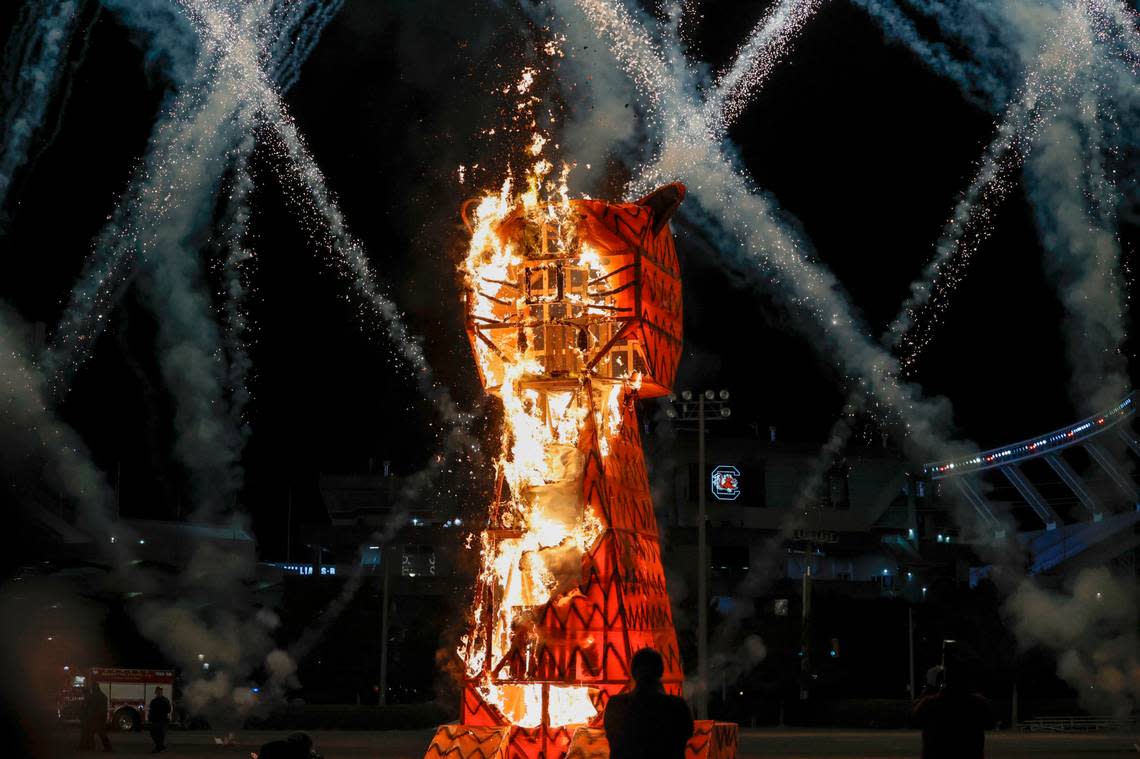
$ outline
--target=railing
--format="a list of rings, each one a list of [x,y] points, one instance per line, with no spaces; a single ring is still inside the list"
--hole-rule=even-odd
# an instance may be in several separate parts
[[[1135,719],[1129,718],[1098,717],[1094,716],[1069,716],[1065,717],[1040,717],[1021,721],[1018,726],[1020,729],[1035,732],[1057,732],[1080,731],[1116,730],[1126,730],[1133,729],[1136,724]]]
[[[923,474],[935,480],[1013,464],[1025,459],[1037,457],[1051,451],[1058,450],[1096,435],[1119,422],[1132,416],[1135,411],[1134,392],[1110,409],[1060,429],[1016,443],[992,449],[961,459],[927,463],[923,467]]]

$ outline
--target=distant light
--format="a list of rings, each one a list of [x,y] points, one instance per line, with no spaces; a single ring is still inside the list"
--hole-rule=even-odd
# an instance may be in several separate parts
[[[951,536],[947,535],[945,541],[947,544],[951,543]]]
[[[1101,599],[1102,597],[1102,593],[1098,591],[1096,594],[1097,599]]]
[[[710,400],[714,400],[716,393],[712,390],[706,390],[704,394],[705,399]]]
[[[204,654],[199,653],[197,656],[197,657],[199,661],[203,661],[204,659]]]
[[[909,580],[910,582],[913,578],[912,572],[908,571],[906,574],[908,582]]]
[[[260,693],[260,688],[256,687],[252,687],[254,688],[251,688],[251,691],[256,694]]]
[[[718,393],[721,400],[728,400],[730,396],[728,390],[722,390]]]
[[[731,410],[727,407],[722,407],[720,410],[720,416],[727,419],[731,414]]]
[[[145,544],[145,539],[139,539],[138,542],[139,545]]]
[[[885,576],[889,575],[889,570],[885,568],[882,570],[882,574]]]
[[[54,640],[54,636],[48,636],[47,639],[49,642]]]
[[[937,542],[941,543],[944,541],[944,537],[942,534],[938,534],[937,537]]]
[[[114,535],[110,536],[110,541],[113,545],[116,541],[116,536],[112,536]]]
[[[462,524],[461,519],[457,517],[453,520],[455,525],[457,525],[457,526]]]
[[[381,546],[375,545],[372,545],[368,546],[369,550],[379,550]]]
[[[913,529],[908,529],[907,532],[908,538],[913,539],[915,536],[915,530]]]
[[[668,418],[673,419],[677,417],[676,410],[671,407],[666,409],[666,414]]]
[[[208,670],[210,666],[209,662],[203,662],[203,666],[202,664],[204,670]]]
[[[692,399],[692,391],[686,390],[682,392],[681,396],[683,400],[688,401]]]
[[[62,668],[65,672],[70,670],[70,667],[66,665]]]

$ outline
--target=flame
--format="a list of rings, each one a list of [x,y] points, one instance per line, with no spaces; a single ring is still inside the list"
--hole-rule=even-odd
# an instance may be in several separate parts
[[[509,723],[525,727],[586,723],[597,714],[588,686],[529,681],[525,670],[538,643],[531,622],[543,604],[567,602],[578,590],[583,561],[606,528],[602,520],[583,499],[584,452],[578,446],[587,423],[594,423],[602,456],[608,456],[622,425],[624,400],[640,383],[640,376],[580,371],[587,349],[613,336],[612,297],[590,287],[606,274],[603,254],[581,241],[567,184],[571,167],[565,164],[559,172],[542,154],[549,140],[535,131],[525,151],[532,162],[518,189],[509,177],[498,192],[481,198],[471,216],[472,236],[462,269],[468,290],[470,316],[481,325],[492,325],[500,336],[475,341],[475,351],[485,384],[501,398],[504,420],[496,469],[504,488],[492,507],[488,528],[480,534],[481,565],[478,591],[471,633],[461,638],[459,652],[469,677],[486,701],[495,706]],[[528,92],[534,76],[525,72],[516,90]],[[569,362],[578,373],[553,370],[556,361]],[[557,266],[558,287],[550,285]]]

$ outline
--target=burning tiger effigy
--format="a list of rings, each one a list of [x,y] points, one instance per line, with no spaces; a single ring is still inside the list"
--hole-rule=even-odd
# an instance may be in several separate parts
[[[682,315],[680,271],[668,220],[686,194],[682,184],[667,185],[631,204],[568,198],[565,178],[552,178],[552,164],[539,159],[518,193],[508,179],[501,192],[469,203],[463,213],[472,238],[464,265],[467,330],[483,386],[502,401],[504,420],[495,494],[486,527],[478,537],[482,558],[469,629],[458,646],[465,676],[459,724],[440,727],[426,757],[501,757],[559,759],[569,752],[574,735],[605,744],[596,731],[610,696],[629,688],[631,656],[639,649],[652,646],[665,657],[665,690],[680,695],[683,676],[661,560],[658,535],[633,401],[669,393],[680,355]],[[709,757],[713,742],[712,724],[701,726]]]

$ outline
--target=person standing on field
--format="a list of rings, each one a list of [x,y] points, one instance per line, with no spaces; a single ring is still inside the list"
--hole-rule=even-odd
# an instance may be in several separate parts
[[[171,703],[163,694],[163,690],[160,686],[155,688],[155,695],[149,705],[148,715],[150,724],[150,731],[154,747],[151,753],[158,753],[166,750],[165,740],[171,712]]]

